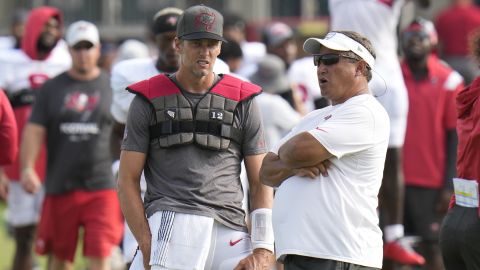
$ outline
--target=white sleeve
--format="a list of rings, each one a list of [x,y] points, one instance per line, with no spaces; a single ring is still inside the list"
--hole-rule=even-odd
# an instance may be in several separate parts
[[[125,66],[120,63],[112,68],[111,79],[111,85],[113,92],[113,100],[111,105],[110,110],[113,116],[116,121],[122,123],[126,123],[128,111],[131,103],[135,95],[127,91],[126,87],[132,83],[124,74],[123,70]]]
[[[373,113],[366,106],[358,106],[343,107],[341,111],[338,111],[326,121],[322,121],[314,128],[308,131],[313,136],[332,154],[338,158],[340,158],[345,155],[355,153],[367,149],[376,143],[375,136],[375,119]]]
[[[229,74],[230,72],[229,66],[222,60],[218,58],[217,58],[214,65],[213,70],[214,73],[219,74]]]
[[[303,118],[300,118],[299,123],[292,128],[288,134],[287,134],[275,145],[273,145],[272,149],[269,151],[277,154],[278,154],[278,151],[283,144],[293,137],[299,133],[303,131],[303,129],[304,123],[309,121],[309,115],[308,115]]]
[[[274,111],[272,113],[273,122],[279,127],[283,130],[288,131],[292,129],[296,125],[297,125],[301,118],[300,114],[297,113],[286,100],[281,97],[277,95],[272,95],[271,98],[275,100],[274,102],[275,106],[271,106]]]

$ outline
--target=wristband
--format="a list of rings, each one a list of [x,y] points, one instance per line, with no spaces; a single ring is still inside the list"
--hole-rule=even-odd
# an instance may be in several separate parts
[[[22,175],[27,173],[34,172],[35,172],[33,168],[31,167],[26,167],[22,169],[21,173]]]
[[[274,237],[272,223],[272,210],[267,208],[262,208],[254,210],[251,214],[251,240],[253,249],[261,248],[269,250],[273,253],[274,251]]]

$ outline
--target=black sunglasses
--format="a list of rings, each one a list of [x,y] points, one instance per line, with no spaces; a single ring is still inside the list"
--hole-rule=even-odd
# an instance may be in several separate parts
[[[94,44],[93,44],[89,42],[80,42],[78,43],[71,48],[76,51],[85,50],[89,50],[94,47]]]
[[[342,57],[356,60],[360,60],[359,59],[348,55],[339,54],[329,53],[331,54],[314,55],[313,61],[315,66],[319,66],[321,64],[328,66],[336,64],[339,62],[341,56]]]

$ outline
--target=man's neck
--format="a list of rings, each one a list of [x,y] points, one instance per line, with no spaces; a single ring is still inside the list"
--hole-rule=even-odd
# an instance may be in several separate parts
[[[89,81],[95,79],[100,75],[101,71],[99,67],[95,67],[94,69],[84,72],[72,68],[69,70],[68,71],[68,75],[74,79],[80,81]]]
[[[415,60],[410,59],[406,59],[407,63],[408,66],[416,81],[421,80],[427,77],[428,73],[427,58]]]
[[[174,67],[168,66],[159,58],[158,58],[155,65],[156,69],[160,72],[165,73],[172,73],[178,70],[178,67]]]
[[[212,86],[214,82],[215,76],[213,72],[212,72],[205,76],[197,76],[181,68],[180,68],[176,74],[177,81],[182,87],[185,90],[192,93],[202,94],[207,92]]]

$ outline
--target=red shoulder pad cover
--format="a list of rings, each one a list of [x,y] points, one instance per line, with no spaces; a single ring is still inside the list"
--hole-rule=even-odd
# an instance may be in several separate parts
[[[229,99],[237,101],[241,101],[257,95],[261,93],[261,87],[257,85],[247,82],[233,76],[229,75],[224,75],[220,81],[210,92],[213,94],[217,94]]]
[[[127,87],[127,90],[135,94],[140,94],[150,100],[162,96],[167,96],[180,93],[180,91],[176,85],[164,74],[160,74],[149,79],[145,80],[132,84]]]

